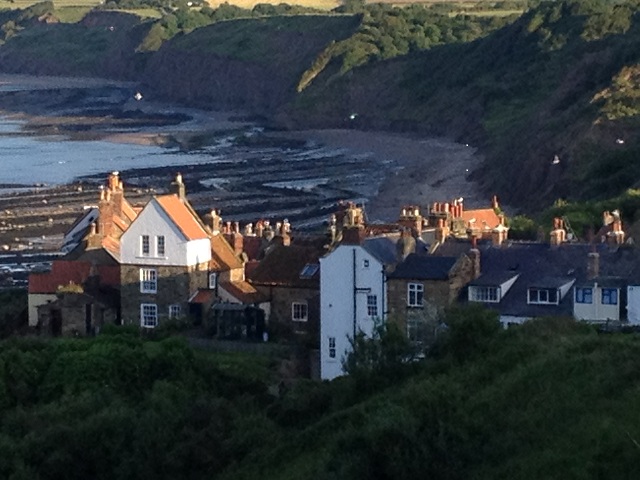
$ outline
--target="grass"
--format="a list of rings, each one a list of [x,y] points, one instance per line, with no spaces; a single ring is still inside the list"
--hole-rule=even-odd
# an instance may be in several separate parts
[[[341,5],[343,3],[338,0],[298,0],[290,1],[268,0],[232,0],[227,3],[246,9],[251,9],[258,4],[268,4],[277,5],[283,3],[321,10],[326,10],[328,11]],[[209,0],[208,3],[213,9],[226,2],[223,0]]]

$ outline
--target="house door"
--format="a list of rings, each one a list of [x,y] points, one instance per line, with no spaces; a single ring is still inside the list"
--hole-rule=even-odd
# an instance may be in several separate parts
[[[92,335],[92,305],[90,304],[86,304],[85,307],[85,334],[88,336]]]
[[[62,332],[62,316],[60,310],[55,309],[51,311],[50,326],[51,335],[55,337],[60,336]]]

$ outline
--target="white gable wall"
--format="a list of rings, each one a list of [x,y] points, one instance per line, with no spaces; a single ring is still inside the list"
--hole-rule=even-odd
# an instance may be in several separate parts
[[[367,335],[372,335],[375,320],[367,315],[367,295],[376,295],[379,316],[383,316],[386,309],[386,295],[383,268],[383,264],[361,247],[356,245],[342,245],[320,260],[321,297],[320,302],[321,313],[320,346],[321,379],[332,379],[343,374],[342,361],[351,350],[350,338],[354,336],[354,295],[355,297],[355,331],[362,331]],[[331,339],[335,339],[335,357],[331,357]],[[354,291],[355,286],[359,291]]]
[[[194,265],[211,260],[211,249],[209,239],[187,241],[183,234],[165,212],[155,199],[151,199],[120,239],[120,251],[121,263],[126,264],[151,265],[184,266]],[[165,255],[161,257],[156,254],[156,236],[165,236]],[[150,242],[150,256],[143,256],[141,250],[141,237],[148,234]]]
[[[640,286],[636,285],[637,286],[627,286],[627,314],[628,322],[633,325],[640,325]]]

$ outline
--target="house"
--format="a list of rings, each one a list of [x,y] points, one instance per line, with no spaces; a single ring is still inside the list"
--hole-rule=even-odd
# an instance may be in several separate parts
[[[279,225],[279,232],[271,241],[265,250],[264,257],[250,274],[250,283],[269,300],[271,308],[268,320],[270,339],[307,344],[317,349],[319,341],[320,315],[320,268],[319,259],[326,251],[327,238],[323,235],[291,235],[286,221]]]
[[[332,379],[343,374],[342,362],[352,350],[351,340],[361,332],[369,336],[373,333],[376,323],[386,319],[387,302],[386,279],[387,272],[397,261],[399,243],[401,252],[406,253],[400,235],[372,237],[367,237],[364,222],[360,220],[361,216],[358,211],[350,213],[348,222],[342,230],[340,242],[330,252],[320,259],[320,310],[321,314],[320,339],[320,374],[322,379]],[[407,244],[415,246],[415,242],[407,241]]]
[[[143,328],[155,328],[163,319],[178,318],[188,314],[188,301],[198,290],[209,286],[209,266],[212,258],[210,234],[201,220],[186,199],[185,188],[180,174],[172,184],[173,193],[154,197],[149,201],[120,238],[120,265],[121,271],[120,286],[121,304],[123,323],[139,325]]]
[[[388,320],[396,322],[412,342],[427,342],[432,340],[444,309],[457,301],[461,291],[469,281],[473,280],[476,275],[474,258],[472,254],[468,255],[463,254],[458,257],[441,257],[411,253],[387,275]]]
[[[63,242],[66,255],[52,263],[51,271],[34,273],[29,274],[28,299],[29,325],[34,328],[43,322],[56,326],[57,320],[52,323],[43,312],[49,311],[53,316],[70,309],[57,310],[53,306],[38,313],[38,307],[59,301],[61,287],[71,284],[83,289],[84,306],[91,304],[86,295],[96,294],[101,298],[95,300],[115,311],[112,320],[118,323],[120,319],[119,293],[120,277],[120,238],[137,215],[137,211],[125,198],[123,185],[117,171],[108,175],[106,186],[101,188],[98,206],[85,209],[77,221],[72,225]],[[61,329],[54,328],[55,332],[66,332],[65,317],[61,317]],[[85,291],[86,283],[93,276],[91,292]],[[113,298],[107,301],[103,295],[109,294]],[[72,327],[77,331],[85,332],[92,329],[79,329]],[[94,325],[93,320],[89,319],[87,325]],[[67,299],[66,304],[71,305]],[[79,305],[77,301],[73,305]]]
[[[579,320],[600,323],[615,321],[626,321],[625,303],[628,285],[639,285],[640,253],[633,246],[616,242],[615,239],[621,240],[624,236],[618,234],[612,235],[613,240],[597,244],[568,242],[562,219],[555,219],[549,243],[533,242],[507,242],[500,245],[484,244],[476,249],[479,255],[480,275],[468,284],[462,301],[481,303],[499,313],[502,325],[518,324],[530,319],[548,316],[571,316]]]

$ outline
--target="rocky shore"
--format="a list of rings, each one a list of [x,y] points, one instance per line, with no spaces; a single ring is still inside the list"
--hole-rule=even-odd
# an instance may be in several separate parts
[[[46,138],[50,135],[73,140],[95,140],[147,145],[163,145],[185,154],[185,165],[136,169],[122,172],[130,198],[135,203],[143,203],[150,195],[164,190],[177,169],[181,169],[195,207],[204,213],[212,208],[221,208],[226,219],[243,221],[288,216],[294,226],[320,226],[338,199],[366,202],[369,220],[391,221],[404,205],[428,206],[431,202],[463,197],[469,206],[485,205],[487,201],[469,175],[480,161],[473,148],[443,139],[415,138],[393,134],[352,130],[264,131],[238,112],[208,112],[134,100],[135,86],[92,79],[88,84],[67,79],[0,76],[0,115],[9,115],[25,123],[20,134]],[[55,249],[62,235],[85,205],[95,204],[102,175],[79,178],[67,185],[0,189],[0,246],[5,250],[28,249]],[[209,155],[212,160],[189,165],[190,155]]]

